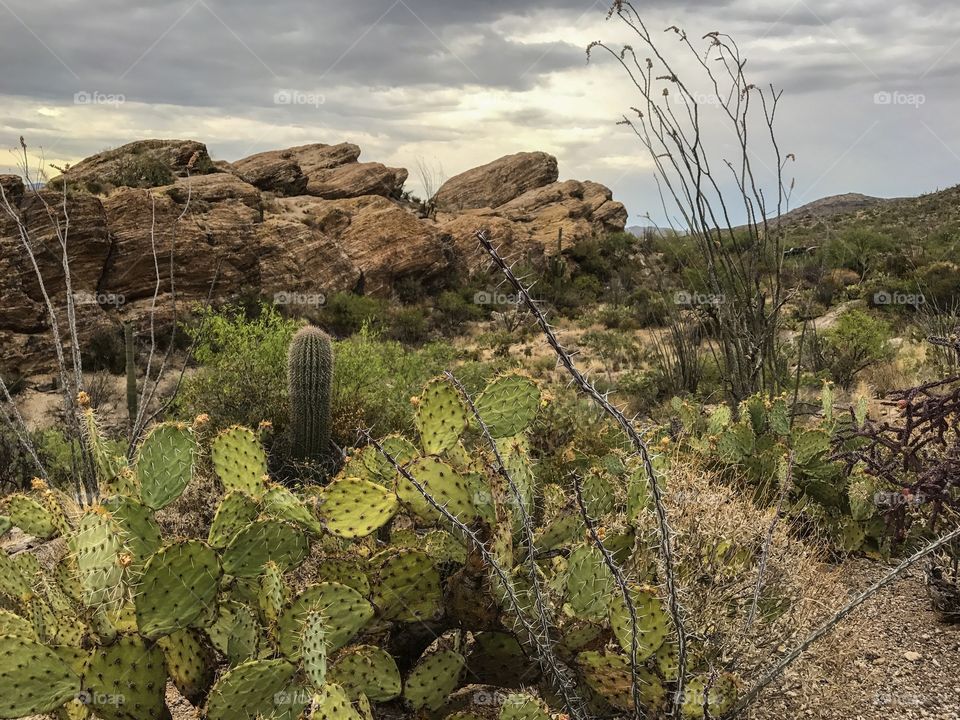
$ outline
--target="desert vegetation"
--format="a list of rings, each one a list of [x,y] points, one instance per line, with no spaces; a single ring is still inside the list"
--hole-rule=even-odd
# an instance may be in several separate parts
[[[900,691],[931,700],[929,717],[950,718],[956,707],[955,621],[960,620],[960,338],[956,190],[847,213],[790,207],[792,156],[777,142],[778,89],[753,85],[736,42],[717,32],[695,39],[676,27],[655,36],[630,2],[616,2],[609,15],[632,33],[634,46],[590,45],[591,62],[616,62],[635,97],[621,124],[652,157],[670,227],[627,232],[623,209],[600,185],[557,180],[555,160],[541,152],[504,159],[447,180],[439,167],[420,162],[427,199],[403,190],[406,170],[356,162],[355,146],[305,146],[284,154],[246,158],[224,172],[195,144],[150,144],[103,154],[51,179],[22,152],[21,177],[0,182],[0,234],[44,320],[23,331],[2,369],[0,551],[0,718],[253,720],[261,718],[577,720],[619,718],[905,717],[901,700],[849,692],[876,599],[912,593],[913,622],[929,639],[924,665]],[[297,239],[300,259],[283,243],[269,245],[273,265],[257,265],[260,292],[247,292],[240,251],[197,259],[211,274],[195,275],[188,252],[197,216],[212,235],[226,227]],[[92,269],[77,260],[71,221],[80,212],[113,216],[96,282],[120,265],[148,280],[129,303],[99,286],[94,309],[78,293]],[[293,282],[298,266],[312,261],[339,241],[330,287]],[[135,203],[149,221],[146,259],[128,260],[131,229],[122,212]],[[390,255],[367,212],[421,245]],[[448,264],[418,273],[415,255],[428,244]],[[695,58],[696,77],[680,78],[669,59],[678,52]],[[380,256],[376,267],[353,262],[344,249],[364,240],[363,257]],[[721,125],[733,144],[705,143],[705,128]],[[919,663],[891,640],[886,663]]]

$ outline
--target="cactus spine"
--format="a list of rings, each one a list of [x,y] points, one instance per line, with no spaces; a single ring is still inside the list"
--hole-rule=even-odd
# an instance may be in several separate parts
[[[288,355],[288,371],[291,414],[292,454],[295,458],[318,461],[324,458],[330,442],[330,419],[331,387],[333,367],[333,352],[329,336],[318,328],[309,326],[301,329],[292,339]]]

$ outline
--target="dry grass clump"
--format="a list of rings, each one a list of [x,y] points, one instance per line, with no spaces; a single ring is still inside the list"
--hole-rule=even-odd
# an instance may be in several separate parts
[[[791,535],[786,519],[780,519],[769,534],[775,515],[773,508],[760,509],[744,494],[719,479],[687,455],[674,458],[665,480],[667,509],[674,534],[673,548],[688,632],[697,651],[692,662],[718,671],[730,670],[748,687],[785,652],[793,647],[848,600],[838,568],[825,563],[826,551]],[[821,695],[821,681],[848,665],[858,653],[856,635],[846,626],[819,645],[818,662],[802,659],[791,668],[782,684],[775,683],[767,692],[773,694],[792,687],[791,692],[810,693],[819,706],[831,702]],[[755,617],[749,621],[764,548],[767,556]]]
[[[164,537],[174,537],[186,539],[206,539],[215,513],[223,494],[212,471],[201,465],[193,481],[188,484],[182,495],[169,505],[156,513],[156,518]]]

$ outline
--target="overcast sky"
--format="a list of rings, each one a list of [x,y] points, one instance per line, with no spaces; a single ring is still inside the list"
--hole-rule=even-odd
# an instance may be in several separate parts
[[[415,167],[419,159],[448,176],[503,155],[523,150],[545,150],[558,156],[562,178],[592,179],[610,185],[636,222],[647,212],[662,216],[650,164],[640,143],[615,122],[639,100],[615,63],[596,54],[588,65],[584,50],[589,41],[631,42],[620,22],[606,19],[607,1],[561,0],[0,0],[0,142],[11,149],[21,134],[52,163],[74,162],[92,153],[144,137],[203,140],[214,158],[233,160],[255,152],[310,142],[355,142],[364,150],[361,158],[411,168],[410,189],[422,191]],[[881,196],[914,195],[960,183],[960,4],[952,0],[731,0],[660,0],[640,3],[650,28],[681,25],[694,37],[719,29],[736,37],[757,82],[772,82],[784,90],[778,134],[784,151],[796,153],[794,206],[832,193],[857,192]],[[663,36],[665,52],[680,59],[683,53],[671,36]],[[12,155],[0,153],[0,172],[11,170]]]

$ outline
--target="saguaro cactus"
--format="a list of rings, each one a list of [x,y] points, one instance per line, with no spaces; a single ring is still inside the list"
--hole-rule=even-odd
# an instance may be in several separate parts
[[[333,353],[329,336],[318,328],[308,326],[301,329],[292,339],[288,355],[288,370],[291,411],[290,419],[292,440],[292,454],[299,459],[317,461],[324,457],[329,447],[331,426],[330,421],[331,386],[333,366]]]

